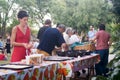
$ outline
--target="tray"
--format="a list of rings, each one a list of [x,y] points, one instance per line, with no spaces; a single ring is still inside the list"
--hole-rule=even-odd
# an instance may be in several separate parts
[[[44,60],[47,61],[64,61],[74,59],[73,57],[65,57],[53,56],[47,56],[49,57],[45,57]]]
[[[64,52],[58,51],[55,53],[59,56],[66,57],[64,56],[71,57],[78,57],[78,56],[82,57],[87,55],[91,55],[89,54],[93,52],[92,51],[82,50],[69,50]]]
[[[34,66],[32,65],[20,64],[2,64],[1,66],[0,64],[0,69],[5,69],[18,70],[26,69],[31,68]]]

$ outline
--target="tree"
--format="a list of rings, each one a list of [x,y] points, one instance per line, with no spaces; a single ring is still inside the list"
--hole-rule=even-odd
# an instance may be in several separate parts
[[[118,52],[118,51],[120,48],[120,38],[117,36],[120,36],[120,32],[119,34],[120,28],[120,1],[118,0],[111,0],[112,2],[113,8],[112,6],[112,11],[115,16],[114,15],[114,20],[111,24],[110,22],[109,29],[110,33],[111,32],[113,43],[114,41],[114,46],[113,44],[114,48],[112,53],[114,53]]]
[[[111,0],[113,5],[113,12],[117,17],[116,16],[117,20],[117,24],[118,23],[120,22],[120,1],[118,0]]]
[[[57,1],[51,0],[11,0],[5,1],[7,0],[1,0],[0,3],[1,6],[0,7],[1,12],[0,13],[0,22],[1,26],[3,26],[3,22],[6,22],[12,24],[13,22],[16,18],[17,12],[22,9],[23,9],[27,10],[30,16],[29,19],[29,24],[34,27],[35,25],[39,26],[41,25],[39,24],[44,22],[44,16],[48,13],[50,13],[52,15],[52,19],[54,23],[62,23],[70,27],[72,27],[79,30],[80,31],[87,31],[90,25],[95,25],[96,27],[98,23],[102,22],[107,23],[105,22],[109,23],[114,20],[113,15],[110,11],[111,5],[107,4],[109,3],[105,1],[107,0],[55,0]],[[8,17],[4,17],[3,19],[3,13],[7,16],[8,14]],[[4,30],[0,29],[0,30],[5,32]],[[8,11],[8,7],[10,7],[9,9]],[[6,23],[4,26],[7,25]],[[8,6],[7,7],[7,8],[4,7]],[[3,28],[4,27],[0,27],[1,28]],[[10,14],[11,12],[11,16]],[[15,22],[14,24],[16,24]],[[5,4],[7,5],[4,5]]]
[[[19,5],[20,9],[18,10],[23,9],[27,10],[29,14],[31,19],[30,18],[31,21],[30,22],[31,24],[35,24],[35,23],[39,24],[44,22],[44,16],[48,13],[46,12],[50,12],[48,10],[48,5],[47,7],[48,3],[45,3],[50,1],[48,0],[16,0],[16,3]]]
[[[10,16],[10,12],[12,8],[13,4],[15,0],[0,0],[0,6],[1,4],[0,9],[0,28],[1,32],[0,30],[0,35],[4,36],[4,35],[6,31],[6,27],[7,23],[9,20]]]
[[[50,11],[53,17],[55,22],[66,24],[66,25],[71,27],[76,28],[80,31],[87,31],[89,27],[87,26],[93,25],[98,26],[96,25],[102,22],[107,23],[108,23],[112,21],[112,16],[113,16],[111,12],[109,12],[109,11],[111,7],[111,5],[110,5],[105,1],[107,0],[65,0],[59,1],[61,0],[57,0],[55,1],[51,1]],[[57,6],[52,6],[52,5],[56,5]]]

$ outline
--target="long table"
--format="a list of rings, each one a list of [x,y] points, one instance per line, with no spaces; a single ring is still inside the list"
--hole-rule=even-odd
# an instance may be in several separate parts
[[[95,64],[99,62],[100,60],[100,56],[97,54],[91,54],[93,55],[83,56],[85,57],[76,58],[72,60],[66,61],[64,61],[58,64],[60,65],[58,69],[59,71],[60,71],[60,75],[62,73],[63,76],[67,77],[71,77],[72,76],[72,72],[73,73],[80,70],[87,68],[90,69],[92,67],[93,68]],[[59,70],[60,68],[63,72],[62,72]],[[87,74],[90,75],[90,73]]]
[[[86,68],[92,66],[98,62],[100,61],[100,56],[96,54],[92,55],[91,55],[78,58],[75,58],[72,60],[58,62],[52,61],[45,61],[41,64],[37,66],[35,66],[32,68],[21,70],[14,70],[4,69],[0,69],[0,80],[60,80],[64,79],[62,78],[63,76],[67,77],[71,77],[73,72]]]
[[[0,80],[56,80],[56,73],[58,64],[54,62],[51,62],[47,63],[49,62],[45,62],[37,66],[35,66],[32,68],[20,70],[14,70],[4,69],[0,69]],[[19,63],[20,65],[20,62]]]

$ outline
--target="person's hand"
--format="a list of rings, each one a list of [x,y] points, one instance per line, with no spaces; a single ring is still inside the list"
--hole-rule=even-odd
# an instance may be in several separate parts
[[[33,47],[33,45],[31,44],[27,44],[27,49],[29,49]]]
[[[33,48],[32,47],[33,45],[32,44],[24,43],[23,42],[23,46],[27,49]]]
[[[22,43],[25,48],[27,49],[27,43]]]
[[[63,51],[67,51],[68,49],[68,47],[66,43],[63,43],[62,46],[61,46]]]

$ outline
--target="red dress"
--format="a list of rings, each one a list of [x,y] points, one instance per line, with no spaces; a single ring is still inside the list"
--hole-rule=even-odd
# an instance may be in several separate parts
[[[20,60],[25,59],[26,54],[26,50],[25,47],[21,46],[15,46],[14,45],[12,54],[11,58],[11,62],[22,61]],[[29,43],[30,39],[30,31],[29,27],[27,27],[25,35],[19,28],[18,26],[17,28],[16,37],[15,42],[22,43]]]

